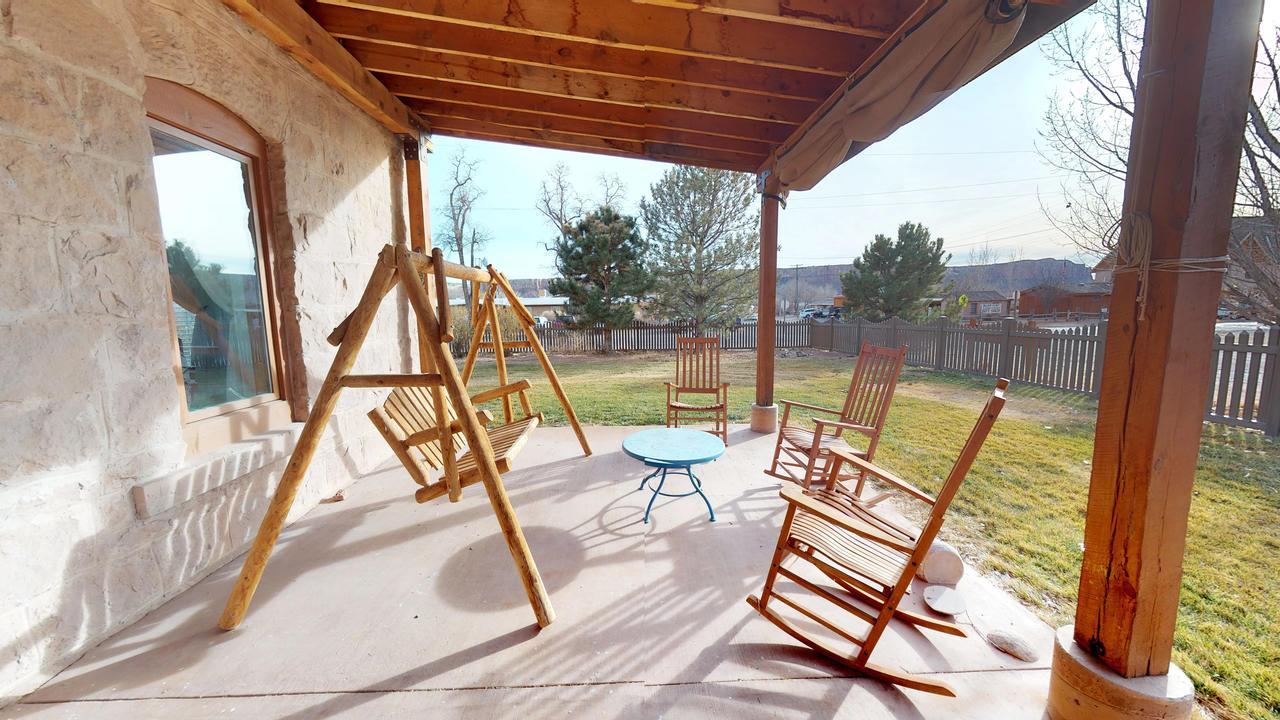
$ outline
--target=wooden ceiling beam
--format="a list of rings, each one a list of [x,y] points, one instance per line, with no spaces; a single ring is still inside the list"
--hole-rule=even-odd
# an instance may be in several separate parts
[[[503,31],[446,23],[431,18],[409,17],[364,9],[327,5],[312,5],[311,14],[333,36],[345,39],[362,40],[509,62],[596,73],[605,76],[628,76],[784,97],[823,100],[837,87],[842,78],[833,74],[764,67],[709,58],[691,62],[683,56],[585,42]]]
[[[646,107],[524,92],[520,90],[455,83],[423,78],[388,76],[384,79],[411,105],[418,101],[447,102],[484,108],[532,112],[551,117],[591,120],[698,133],[712,136],[762,142],[771,146],[785,139],[794,125],[768,121],[716,116],[679,109]]]
[[[251,26],[261,32],[315,75],[393,133],[416,135],[427,130],[425,124],[384,87],[294,0],[223,0],[224,4],[239,15]]]
[[[710,58],[763,67],[786,68],[846,75],[880,44],[879,39],[796,26],[786,26],[753,18],[717,16],[665,7],[635,4],[627,0],[592,0],[588,2],[566,2],[562,0],[509,0],[505,2],[465,0],[321,0],[321,4],[341,5],[371,9],[412,17],[428,18],[452,24],[560,39],[684,56],[697,59]]]
[[[732,17],[741,17],[844,33],[879,39],[887,38],[910,10],[899,0],[860,0],[854,3],[843,0],[631,0],[636,3],[663,6],[694,12],[701,12]]]
[[[419,100],[406,103],[413,109],[434,122],[438,118],[470,119],[503,126],[537,130],[556,130],[608,139],[625,140],[702,149],[758,157],[766,156],[773,146],[764,141],[738,139],[659,127],[627,124],[594,119],[573,118],[512,109],[493,108],[443,101],[431,101]]]
[[[433,126],[433,132],[442,135],[551,148],[576,150],[593,153],[705,166],[751,173],[763,157],[728,154],[703,149],[606,139],[563,132],[534,130],[501,126],[468,119],[442,118],[438,125]]]
[[[359,41],[347,41],[350,53],[394,91],[403,85],[388,76],[397,75],[410,78],[429,78],[484,86],[517,88],[528,92],[634,105],[678,108],[728,117],[755,118],[798,124],[808,117],[816,103],[810,101],[786,99],[649,80],[618,77],[611,78],[587,73],[569,72],[538,66],[519,65],[497,61]]]

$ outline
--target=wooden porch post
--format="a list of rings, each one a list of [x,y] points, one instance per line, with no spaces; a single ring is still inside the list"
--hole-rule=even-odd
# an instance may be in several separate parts
[[[1119,253],[1124,268],[1117,270],[1109,318],[1085,531],[1085,546],[1075,627],[1058,630],[1048,707],[1052,718],[1189,717],[1192,702],[1190,682],[1170,661],[1188,517],[1208,383],[1208,353],[1223,274],[1204,269],[1224,266],[1245,118],[1262,5],[1262,0],[1160,0],[1149,4],[1128,167]]]
[[[774,366],[776,339],[776,297],[778,230],[780,203],[780,184],[776,173],[765,170],[759,181],[761,189],[759,287],[756,332],[756,392],[749,425],[754,432],[773,433],[777,426],[777,408],[774,402]]]

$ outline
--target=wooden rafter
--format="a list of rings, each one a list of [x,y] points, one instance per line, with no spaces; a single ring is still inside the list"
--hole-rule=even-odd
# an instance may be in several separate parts
[[[416,135],[427,128],[425,124],[379,82],[305,11],[293,0],[223,0],[224,4],[239,15],[251,26],[259,30],[323,81],[394,133]]]
[[[886,38],[901,20],[903,2],[848,2],[844,0],[631,0],[636,3],[662,6],[731,17],[742,17],[845,33],[880,39]]]
[[[498,125],[478,120],[442,117],[433,120],[433,132],[443,135],[496,141],[638,158],[645,158],[748,172],[759,164],[763,157],[659,143],[643,142],[606,138],[591,135]]]
[[[422,109],[426,108],[414,99],[450,102],[497,109],[523,110],[554,117],[594,120],[649,127],[662,127],[677,131],[689,131],[718,136],[775,143],[786,137],[794,125],[771,121],[717,116],[675,108],[659,108],[532,93],[514,89],[446,82],[432,79],[385,76],[385,82],[407,101]]]
[[[551,115],[516,109],[494,108],[443,101],[410,101],[408,105],[426,116],[443,121],[448,118],[477,120],[499,126],[551,131],[556,130],[619,140],[639,141],[737,153],[750,156],[763,157],[770,151],[771,145],[764,141],[732,138],[688,131],[679,131],[660,126],[648,126]]]
[[[733,22],[705,13],[693,13],[674,8],[636,4],[628,0],[595,0],[591,2],[568,3],[561,0],[523,0],[507,2],[476,2],[472,0],[322,0],[322,4],[342,5],[375,9],[410,17],[429,18],[452,24],[590,43],[608,47],[622,47],[699,59],[712,58],[765,67],[820,71],[845,75],[880,44],[877,39],[798,26],[787,26],[751,18],[732,18]]]
[[[311,11],[316,20],[335,37],[426,49],[466,56],[531,65],[596,73],[606,77],[642,77],[656,80],[794,98],[823,99],[840,83],[841,76],[837,74],[763,67],[715,58],[704,58],[692,63],[681,56],[627,47],[603,47],[597,43],[503,31],[495,42],[494,30],[464,25],[456,25],[430,18],[410,17],[365,9],[328,5],[314,5]]]
[[[480,86],[512,88],[540,94],[588,99],[602,102],[682,109],[730,117],[771,120],[798,124],[808,116],[814,106],[812,101],[786,99],[727,90],[711,90],[706,88],[633,78],[607,78],[587,73],[569,72],[536,66],[522,66],[498,61],[449,55],[431,51],[349,41],[348,49],[366,68],[383,77],[383,83],[391,87],[391,81],[384,76],[397,75],[409,78],[425,78]]]

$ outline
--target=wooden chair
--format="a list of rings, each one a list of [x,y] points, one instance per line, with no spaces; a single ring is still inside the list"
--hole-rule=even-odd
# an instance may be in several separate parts
[[[893,617],[912,625],[962,637],[966,632],[954,624],[904,610],[898,607],[918,568],[939,532],[948,509],[1004,405],[1007,380],[1000,379],[937,497],[931,496],[853,452],[835,450],[837,462],[848,462],[902,493],[931,507],[929,516],[920,530],[912,529],[859,502],[846,493],[833,492],[839,481],[830,475],[827,489],[812,492],[785,485],[780,494],[789,505],[761,595],[748,597],[749,604],[786,633],[834,661],[867,676],[917,690],[955,697],[954,691],[944,683],[869,663],[869,658]],[[860,633],[778,591],[774,585],[779,575],[833,605],[844,618],[861,622],[867,628]],[[849,653],[778,614],[770,604],[775,599],[854,646]],[[791,556],[805,560],[845,591],[818,584],[782,565]]]
[[[368,413],[368,417],[391,447],[413,479],[422,487],[415,492],[415,499],[421,504],[449,492],[447,479],[430,480],[428,467],[438,470],[446,469],[445,450],[435,403],[429,387],[399,387],[392,391],[385,402]],[[507,473],[532,432],[543,418],[541,414],[528,414],[503,425],[491,426],[492,416],[482,409],[477,413],[485,426],[499,472]],[[454,462],[460,489],[480,481],[481,477],[475,456],[468,447]],[[520,393],[530,388],[529,380],[520,381],[470,396],[474,405]],[[461,427],[452,404],[444,403],[450,435],[448,443],[460,442]]]
[[[709,432],[720,437],[727,444],[727,425],[728,383],[720,382],[720,338],[687,338],[677,337],[676,378],[674,383],[666,381],[667,397],[666,427],[680,427],[682,421],[713,421],[713,428]],[[708,401],[688,402],[681,398],[688,395],[711,396]]]
[[[824,477],[830,473],[832,461],[831,450],[838,448],[858,453],[869,460],[873,458],[908,348],[884,348],[863,342],[843,407],[839,410],[788,400],[778,401],[784,408],[771,467],[765,473],[810,488],[817,473]],[[799,417],[792,417],[792,408],[801,408],[823,414],[827,417],[811,417],[814,428],[802,426]],[[868,437],[867,450],[857,450],[844,440],[845,431],[857,432]]]

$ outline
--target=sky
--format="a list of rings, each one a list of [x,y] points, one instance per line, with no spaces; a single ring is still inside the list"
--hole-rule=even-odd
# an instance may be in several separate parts
[[[937,236],[942,236],[955,264],[966,264],[973,249],[988,244],[1001,257],[1080,259],[1074,244],[1051,226],[1041,206],[1055,209],[1063,207],[1062,172],[1044,162],[1036,151],[1045,106],[1061,81],[1037,46],[1027,48],[959,91],[917,120],[842,165],[810,191],[792,193],[780,220],[779,267],[850,262],[877,233],[893,235],[903,221],[922,222]],[[476,181],[485,194],[477,203],[476,222],[494,237],[483,254],[512,277],[549,277],[555,274],[551,253],[545,248],[555,230],[534,207],[542,180],[559,161],[567,164],[576,190],[590,198],[601,174],[617,174],[628,188],[625,211],[637,215],[640,200],[669,164],[435,136],[428,174],[434,225],[442,227],[450,160],[459,151],[478,162]]]

